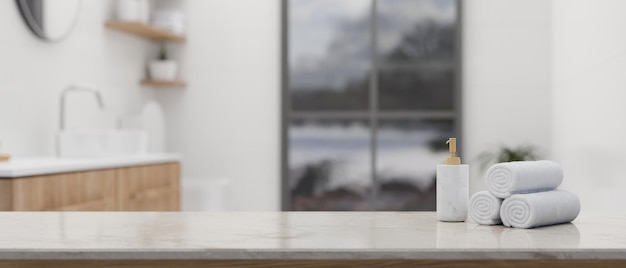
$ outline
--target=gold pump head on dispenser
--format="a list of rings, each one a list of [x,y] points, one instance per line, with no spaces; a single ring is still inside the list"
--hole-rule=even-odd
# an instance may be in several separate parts
[[[461,159],[460,158],[456,156],[456,138],[449,138],[446,142],[449,146],[450,157],[446,158],[445,163],[447,165],[460,165],[461,161]]]

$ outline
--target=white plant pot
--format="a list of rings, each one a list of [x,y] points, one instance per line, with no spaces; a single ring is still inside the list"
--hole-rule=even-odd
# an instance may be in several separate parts
[[[167,81],[172,81],[176,80],[177,76],[178,66],[176,61],[170,60],[154,60],[149,63],[149,75],[152,80]]]

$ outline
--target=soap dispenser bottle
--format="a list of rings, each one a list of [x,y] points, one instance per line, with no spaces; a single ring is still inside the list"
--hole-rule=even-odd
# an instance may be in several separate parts
[[[449,138],[446,143],[449,145],[450,156],[445,161],[445,165],[437,165],[436,182],[437,194],[436,192],[437,204],[436,212],[438,220],[442,221],[461,222],[466,220],[468,212],[469,186],[469,165],[461,164],[461,159],[456,156],[456,138]]]

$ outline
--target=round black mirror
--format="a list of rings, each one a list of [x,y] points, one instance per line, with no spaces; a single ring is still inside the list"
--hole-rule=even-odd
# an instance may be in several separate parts
[[[16,0],[20,12],[25,22],[33,33],[38,37],[47,41],[57,41],[62,39],[68,35],[74,27],[80,8],[80,0]]]

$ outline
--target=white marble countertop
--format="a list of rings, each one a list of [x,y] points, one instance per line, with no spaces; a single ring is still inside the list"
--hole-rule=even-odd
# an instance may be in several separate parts
[[[10,161],[4,162],[0,162],[0,178],[11,178],[71,172],[123,167],[164,163],[180,161],[181,157],[176,154],[145,154],[145,155],[117,157],[70,158],[44,157],[13,157]]]
[[[498,226],[481,226],[472,222],[460,223],[437,222],[434,212],[272,212],[244,213],[122,212],[0,212],[0,259],[115,259],[120,260],[143,259],[192,259],[401,259],[626,259],[626,215],[608,214],[583,214],[572,223],[533,229],[515,229]]]

